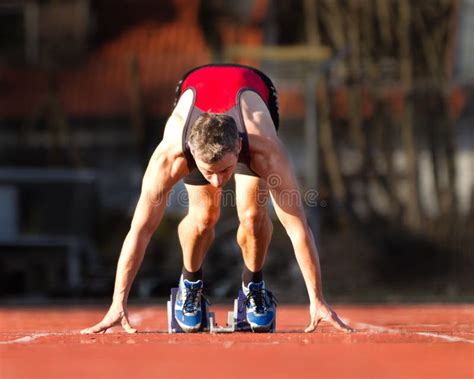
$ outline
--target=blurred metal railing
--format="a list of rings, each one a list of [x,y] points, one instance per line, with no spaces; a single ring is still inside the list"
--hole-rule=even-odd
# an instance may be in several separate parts
[[[42,168],[0,168],[0,207],[2,215],[0,219],[0,260],[3,273],[7,275],[12,271],[20,271],[23,276],[22,287],[25,294],[40,287],[48,287],[48,283],[39,283],[33,280],[37,266],[44,271],[43,280],[51,282],[51,288],[60,288],[62,292],[78,293],[84,285],[83,278],[84,272],[97,266],[97,254],[91,239],[91,232],[95,212],[93,200],[97,178],[95,171]],[[28,225],[27,214],[35,208],[33,225]]]

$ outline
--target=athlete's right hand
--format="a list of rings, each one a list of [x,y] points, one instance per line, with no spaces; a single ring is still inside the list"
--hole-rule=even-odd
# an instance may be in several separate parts
[[[127,333],[135,333],[138,331],[129,324],[128,316],[127,307],[113,303],[112,304],[104,318],[100,322],[93,326],[85,329],[81,330],[81,334],[105,333],[108,329],[112,327],[120,324]]]

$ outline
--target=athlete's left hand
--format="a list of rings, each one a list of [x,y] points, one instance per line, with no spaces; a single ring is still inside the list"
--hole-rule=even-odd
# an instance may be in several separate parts
[[[310,311],[311,321],[309,325],[305,330],[306,333],[313,332],[317,327],[321,321],[326,321],[330,323],[335,328],[344,332],[349,333],[356,331],[344,323],[332,309],[324,301],[317,303],[311,303],[310,307]]]

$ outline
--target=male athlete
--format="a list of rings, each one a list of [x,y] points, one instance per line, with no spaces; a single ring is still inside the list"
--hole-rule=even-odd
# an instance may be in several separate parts
[[[164,213],[168,195],[175,184],[183,178],[189,197],[189,211],[177,228],[183,255],[183,265],[175,307],[175,318],[185,332],[197,332],[202,324],[201,295],[204,287],[201,266],[214,236],[214,227],[219,218],[222,187],[235,175],[237,213],[240,223],[237,233],[237,241],[242,250],[244,263],[242,278],[242,289],[247,298],[245,303],[248,320],[254,332],[269,332],[275,316],[273,295],[266,288],[262,272],[273,229],[267,210],[268,195],[272,199],[275,210],[290,239],[309,294],[311,321],[305,332],[314,331],[321,320],[327,321],[340,330],[351,331],[326,303],[323,296],[319,261],[313,235],[307,223],[297,183],[288,159],[287,153],[277,134],[279,120],[275,87],[268,77],[254,68],[237,65],[206,65],[188,72],[178,85],[176,105],[166,125],[163,138],[152,155],[144,176],[141,193],[130,228],[123,245],[118,264],[112,305],[102,321],[81,333],[100,333],[119,323],[129,333],[137,332],[128,322],[127,301],[131,286],[143,259],[146,248]]]

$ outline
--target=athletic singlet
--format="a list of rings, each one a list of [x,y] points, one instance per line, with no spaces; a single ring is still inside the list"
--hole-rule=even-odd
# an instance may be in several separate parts
[[[207,112],[227,114],[235,120],[239,134],[242,139],[242,148],[237,160],[250,168],[250,155],[248,137],[243,118],[240,105],[240,98],[243,91],[248,90],[254,91],[260,96],[270,109],[275,126],[278,127],[278,116],[276,100],[276,92],[270,80],[262,73],[254,68],[238,65],[206,65],[194,69],[187,73],[178,84],[175,106],[180,96],[187,90],[191,89],[193,93],[193,103],[184,126],[182,138],[182,147],[190,171],[197,167],[188,145],[191,127],[198,117],[203,113]],[[277,110],[272,112],[273,107]]]

